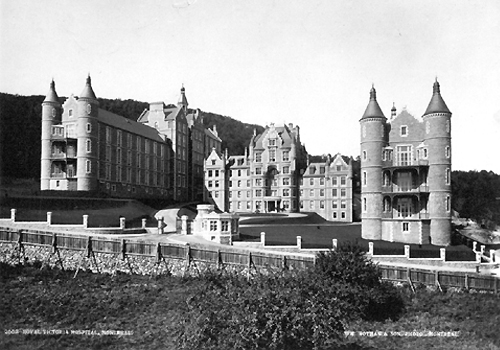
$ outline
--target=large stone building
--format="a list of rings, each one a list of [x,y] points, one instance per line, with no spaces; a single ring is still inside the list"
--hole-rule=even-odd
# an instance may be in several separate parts
[[[277,126],[270,124],[261,135],[254,134],[244,155],[232,156],[213,150],[205,161],[205,185],[207,190],[205,199],[217,205],[220,211],[247,212],[315,212],[330,221],[353,221],[352,188],[352,160],[339,154],[321,163],[309,163],[306,151],[300,140],[300,130],[298,126],[289,125]]]
[[[216,131],[205,128],[202,123],[202,117],[199,110],[189,110],[184,88],[182,88],[179,103],[175,106],[167,106],[162,102],[152,103],[136,122],[99,108],[99,104],[88,77],[84,89],[78,98],[71,96],[62,105],[57,95],[54,82],[50,84],[50,89],[42,105],[42,123],[41,190],[81,191],[105,193],[111,196],[134,198],[166,198],[178,201],[201,200],[203,196],[203,172],[204,160],[210,150],[214,148],[220,151],[221,143]]]
[[[360,120],[361,132],[361,153],[362,237],[366,239],[381,240],[421,244],[431,243],[437,245],[450,245],[451,225],[451,113],[440,94],[440,86],[436,79],[431,100],[421,119],[416,118],[404,110],[396,116],[395,106],[391,111],[391,118],[388,122],[376,99],[376,93],[373,86],[370,93],[370,100],[364,114]]]

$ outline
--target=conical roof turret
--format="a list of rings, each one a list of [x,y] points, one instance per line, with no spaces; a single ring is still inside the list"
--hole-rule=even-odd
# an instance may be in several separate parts
[[[95,94],[92,88],[91,83],[91,79],[90,74],[89,74],[86,81],[86,84],[82,92],[79,97],[79,98],[92,99],[96,100],[97,99]]]
[[[181,107],[187,108],[188,106],[188,102],[186,97],[185,90],[184,86],[182,84],[181,91],[181,95],[178,102],[178,106]]]
[[[43,102],[49,102],[60,103],[59,100],[59,98],[55,90],[55,83],[53,79],[50,84],[50,88],[48,93],[47,93],[46,97]]]
[[[369,118],[381,118],[386,119],[376,99],[376,91],[373,85],[370,91],[370,100],[366,109],[361,119],[361,120]]]
[[[433,95],[429,104],[424,114],[424,116],[429,114],[438,113],[451,113],[446,104],[441,96],[440,91],[440,85],[436,77],[436,81],[434,82],[433,89]]]

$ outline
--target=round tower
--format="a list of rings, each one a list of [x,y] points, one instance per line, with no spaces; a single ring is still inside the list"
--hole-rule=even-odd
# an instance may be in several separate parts
[[[429,104],[423,116],[423,120],[425,125],[425,136],[424,141],[428,148],[428,158],[429,162],[428,183],[430,192],[428,205],[428,209],[431,221],[430,233],[431,239],[431,243],[435,245],[449,245],[451,240],[451,113],[441,96],[440,91],[440,86],[436,78],[433,88],[433,95]]]
[[[78,120],[76,129],[77,137],[77,190],[82,191],[93,191],[97,190],[98,150],[98,146],[97,142],[98,136],[98,108],[99,104],[91,85],[90,74],[87,78],[86,85],[79,97],[78,102]]]
[[[361,205],[362,231],[362,238],[378,240],[382,238],[382,165],[382,150],[385,145],[385,126],[387,120],[380,108],[376,98],[376,92],[373,86],[370,92],[370,100],[363,116],[360,120],[361,132]]]
[[[40,190],[50,190],[51,164],[51,142],[52,128],[53,126],[61,123],[61,117],[62,107],[55,89],[55,82],[52,80],[48,94],[42,104],[42,121],[41,144],[41,173],[40,180],[41,178]]]

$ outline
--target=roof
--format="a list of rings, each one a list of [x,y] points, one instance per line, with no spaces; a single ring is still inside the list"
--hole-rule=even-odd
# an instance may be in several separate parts
[[[376,91],[374,87],[372,85],[372,89],[370,91],[370,100],[366,109],[361,119],[361,120],[369,118],[382,118],[386,119],[376,99]]]
[[[216,135],[214,133],[210,128],[205,128],[205,130],[204,130],[206,135],[211,138],[221,142],[223,141]]]
[[[126,118],[115,114],[103,109],[99,108],[99,116],[98,118],[101,122],[129,132],[133,134],[140,135],[159,142],[165,142],[156,129],[135,121]]]
[[[424,114],[425,115],[436,113],[451,113],[443,99],[440,94],[440,85],[436,79],[433,86],[433,95],[429,104]]]
[[[55,90],[55,84],[54,80],[52,80],[49,91],[46,96],[46,97],[43,102],[52,102],[59,103],[59,98]]]
[[[85,87],[79,97],[79,98],[96,99],[97,99],[95,94],[92,88],[91,83],[91,79],[90,74],[87,78]]]
[[[287,125],[276,127],[271,123],[271,126],[266,128],[263,133],[260,134],[253,138],[254,148],[257,149],[262,149],[266,148],[263,143],[266,138],[266,135],[275,132],[277,136],[281,141],[281,144],[276,145],[284,148],[291,147],[295,140],[295,137],[288,127]]]

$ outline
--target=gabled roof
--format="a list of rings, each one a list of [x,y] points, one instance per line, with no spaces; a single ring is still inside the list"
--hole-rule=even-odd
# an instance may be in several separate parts
[[[214,133],[210,128],[205,128],[205,135],[206,135],[211,138],[221,142],[223,141],[215,134]]]
[[[104,123],[126,131],[131,133],[140,135],[159,142],[165,142],[156,129],[143,124],[126,118],[115,114],[103,109],[99,108],[99,115],[98,119]]]
[[[369,118],[381,118],[386,119],[376,99],[376,91],[373,85],[370,91],[370,100],[366,109],[361,119],[361,120]]]
[[[429,104],[424,114],[424,116],[429,114],[438,113],[451,113],[443,99],[440,94],[440,85],[436,79],[433,86],[433,95]]]
[[[264,139],[265,141],[267,135],[276,131],[277,139],[282,143],[277,145],[277,146],[286,148],[291,147],[295,140],[295,136],[286,125],[276,127],[272,124],[271,126],[266,127],[263,133],[258,135],[253,138],[254,148],[257,149],[262,149],[266,148],[264,144]]]

